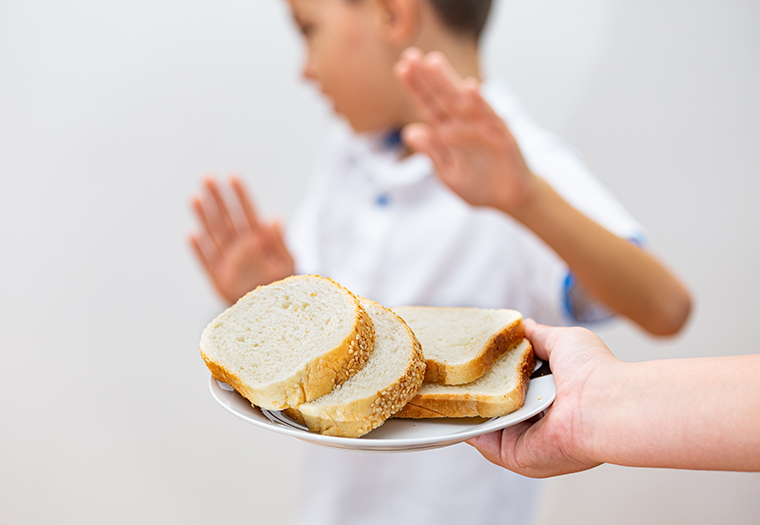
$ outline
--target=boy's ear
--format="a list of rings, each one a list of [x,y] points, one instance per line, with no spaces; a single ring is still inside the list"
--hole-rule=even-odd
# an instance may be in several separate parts
[[[419,6],[419,0],[374,0],[378,10],[380,29],[383,35],[390,42],[406,46],[410,44],[418,31],[420,11]]]

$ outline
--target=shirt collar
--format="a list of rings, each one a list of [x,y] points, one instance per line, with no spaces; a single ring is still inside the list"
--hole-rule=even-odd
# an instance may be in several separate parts
[[[434,176],[432,163],[426,155],[418,153],[403,157],[405,150],[401,139],[400,130],[392,130],[383,132],[354,135],[349,151],[349,158],[361,172],[377,184],[387,188],[407,186],[415,184],[428,177]]]

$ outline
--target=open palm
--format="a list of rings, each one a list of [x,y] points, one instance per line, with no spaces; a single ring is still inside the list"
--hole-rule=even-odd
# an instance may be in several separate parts
[[[396,74],[424,122],[407,125],[403,134],[405,143],[415,150],[427,154],[431,159],[441,180],[469,204],[476,206],[492,206],[510,213],[528,200],[534,179],[512,134],[504,122],[483,99],[479,90],[479,83],[474,79],[461,79],[443,54],[434,52],[424,56],[418,49],[408,49],[396,66]]]
[[[225,199],[217,182],[211,178],[205,180],[202,195],[193,199],[192,206],[201,225],[201,229],[190,237],[191,245],[218,292],[227,302],[233,303],[243,295],[257,286],[267,284],[294,274],[294,261],[285,245],[280,226],[275,222],[264,224],[260,223],[251,201],[240,179],[234,177],[230,179],[230,191]]]

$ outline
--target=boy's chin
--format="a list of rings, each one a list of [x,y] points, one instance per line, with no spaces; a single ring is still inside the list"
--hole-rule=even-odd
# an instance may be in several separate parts
[[[361,134],[382,132],[397,127],[393,123],[384,121],[370,121],[358,119],[353,119],[345,115],[339,115],[338,116],[347,123],[352,130],[356,133],[360,133]]]

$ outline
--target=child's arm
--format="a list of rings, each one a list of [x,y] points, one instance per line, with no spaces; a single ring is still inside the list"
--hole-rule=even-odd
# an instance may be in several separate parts
[[[430,156],[441,179],[470,205],[494,207],[509,214],[534,232],[563,259],[588,291],[610,308],[634,321],[652,334],[665,335],[678,332],[687,319],[691,305],[690,295],[676,278],[646,251],[608,231],[569,204],[545,181],[530,171],[513,136],[503,121],[480,96],[477,80],[461,80],[442,54],[435,53],[425,56],[417,49],[406,51],[396,69],[398,77],[426,122],[408,125],[402,135],[407,145]]]
[[[294,274],[294,262],[284,242],[279,225],[275,222],[263,224],[258,220],[255,210],[240,179],[234,177],[229,180],[233,192],[225,199],[217,182],[211,178],[205,180],[201,196],[193,198],[192,206],[201,224],[200,230],[189,238],[192,247],[218,292],[231,305],[243,295],[257,286],[267,284]]]
[[[542,419],[522,423],[469,441],[490,461],[521,474],[533,477],[547,477],[581,471],[606,462],[625,466],[760,472],[760,355],[664,360],[639,363],[625,363],[617,360],[601,340],[590,331],[579,328],[551,328],[525,320],[525,336],[530,340],[538,357],[550,362],[557,388],[557,398]]]

